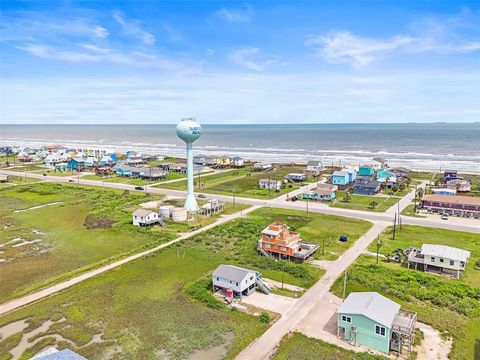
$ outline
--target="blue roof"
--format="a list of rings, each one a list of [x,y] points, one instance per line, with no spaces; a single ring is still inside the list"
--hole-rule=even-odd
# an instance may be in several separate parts
[[[86,358],[68,349],[65,349],[58,352],[46,355],[39,358],[36,359],[38,360],[87,360]]]

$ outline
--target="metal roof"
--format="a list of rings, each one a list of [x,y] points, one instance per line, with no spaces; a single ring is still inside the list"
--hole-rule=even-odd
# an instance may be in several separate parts
[[[68,349],[66,349],[59,351],[53,348],[50,348],[38,355],[31,359],[40,360],[87,360],[86,358]]]
[[[255,271],[246,269],[239,267],[231,265],[226,265],[222,264],[217,267],[213,274],[214,277],[219,277],[237,282],[241,282],[248,274],[252,273],[256,273]]]
[[[133,215],[138,216],[145,217],[149,215],[150,213],[154,213],[153,211],[145,209],[137,209],[133,214]]]
[[[340,307],[337,312],[343,314],[355,314],[362,315],[386,327],[391,328],[392,324],[400,309],[400,305],[376,292],[352,292]]]
[[[470,256],[470,252],[469,251],[456,248],[448,246],[441,245],[427,244],[423,244],[421,248],[421,254],[425,256],[431,256],[438,257],[466,262],[467,262]]]
[[[348,175],[349,174],[345,171],[335,171],[332,176],[340,176],[344,177]]]
[[[323,162],[314,160],[310,160],[307,162],[307,166],[320,166],[323,164],[321,163]]]
[[[450,195],[442,195],[436,194],[434,195],[425,195],[422,197],[422,201],[430,201],[442,203],[469,205],[480,206],[480,197],[470,196],[464,196],[458,195],[454,196]]]

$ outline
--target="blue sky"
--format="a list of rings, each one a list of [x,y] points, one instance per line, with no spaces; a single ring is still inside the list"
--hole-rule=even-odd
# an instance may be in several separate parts
[[[180,117],[195,116],[203,123],[244,123],[467,122],[480,120],[480,2],[442,1],[255,1],[250,2],[218,1],[2,1],[0,6],[1,123],[81,123],[175,123]]]

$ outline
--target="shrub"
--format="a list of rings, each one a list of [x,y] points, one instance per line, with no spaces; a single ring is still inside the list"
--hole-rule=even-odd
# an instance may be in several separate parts
[[[263,323],[268,324],[270,321],[270,316],[268,312],[265,311],[261,313],[260,317],[260,321]]]

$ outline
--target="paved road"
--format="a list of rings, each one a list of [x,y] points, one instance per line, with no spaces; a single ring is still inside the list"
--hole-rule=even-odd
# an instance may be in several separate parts
[[[137,259],[139,258],[167,247],[180,241],[219,225],[240,217],[254,210],[259,207],[252,206],[252,207],[236,213],[224,216],[223,216],[216,221],[202,228],[185,234],[171,241],[145,251],[133,255],[85,273],[68,280],[25,296],[0,305],[0,315],[13,311],[31,303],[42,299],[72,286],[90,278]]]
[[[308,202],[308,210],[312,212],[321,213],[367,220],[372,222],[381,221],[393,223],[394,214],[398,205],[390,208],[387,212],[381,213],[339,208],[333,208],[321,203]],[[475,219],[457,218],[451,217],[448,221],[432,218],[419,218],[402,216],[403,224],[431,227],[436,227],[445,229],[480,233],[480,221]],[[135,190],[135,186],[121,183],[111,183],[94,180],[85,180],[75,177],[67,177],[45,176],[27,172],[15,172],[0,169],[0,174],[19,176],[23,176],[61,183],[69,183],[70,180],[83,185],[112,188],[116,189]],[[269,200],[236,197],[235,202],[249,204],[255,206],[266,206],[297,210],[307,210],[307,203],[303,201],[291,202],[286,200],[286,194],[275,199]],[[185,191],[148,187],[144,190],[150,193],[161,194],[179,197],[185,196]],[[206,194],[208,199],[215,198],[221,201],[233,201],[231,196],[215,194]],[[409,204],[413,198],[413,191],[400,201],[400,208],[401,210]],[[316,185],[310,184],[309,187]]]
[[[285,314],[262,335],[253,342],[237,356],[236,360],[268,359],[281,339],[300,322],[305,318],[317,303],[321,299],[325,296],[334,282],[341,274],[367,247],[390,223],[382,222],[377,222],[366,234],[359,239],[337,260],[327,270],[320,280],[307,291]]]

